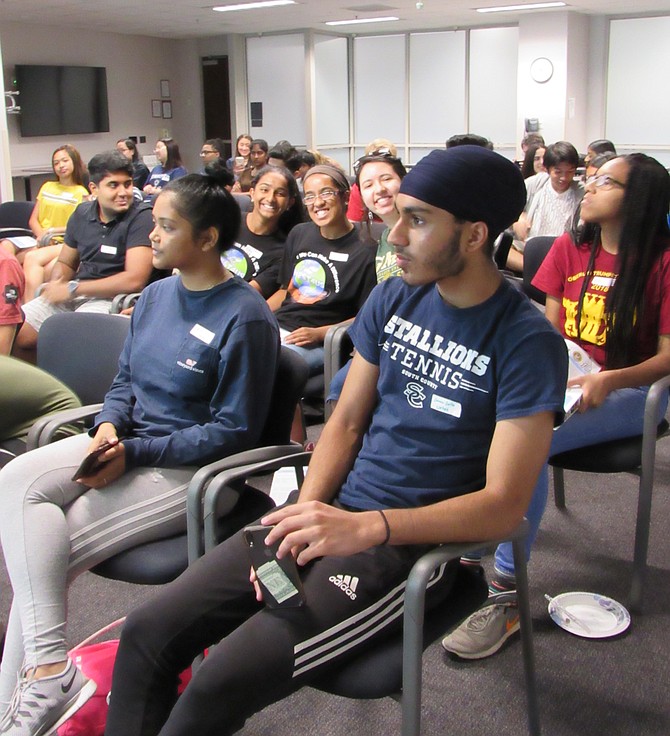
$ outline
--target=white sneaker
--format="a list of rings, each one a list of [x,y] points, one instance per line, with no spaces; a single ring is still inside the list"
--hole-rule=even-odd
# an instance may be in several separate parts
[[[85,677],[69,658],[65,670],[59,674],[37,679],[27,676],[25,668],[14,692],[11,703],[0,724],[0,735],[5,736],[50,736],[56,733],[57,729],[88,701],[97,689],[96,683]]]

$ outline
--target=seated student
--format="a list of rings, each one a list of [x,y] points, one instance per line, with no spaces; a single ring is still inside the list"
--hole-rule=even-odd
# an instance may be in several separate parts
[[[299,352],[309,365],[311,376],[323,372],[323,345],[327,331],[332,325],[355,316],[376,283],[374,263],[375,254],[372,248],[360,242],[359,234],[346,217],[346,207],[350,184],[343,172],[333,166],[319,165],[309,170],[304,178],[304,202],[312,222],[296,226],[289,235],[280,275],[280,288],[269,302],[275,308],[280,305],[275,313],[281,329],[282,343]]]
[[[523,269],[523,249],[528,238],[536,236],[549,235],[557,236],[563,234],[569,227],[583,195],[583,185],[574,179],[579,161],[579,155],[573,145],[565,141],[560,141],[547,147],[542,160],[546,171],[539,173],[526,179],[527,201],[524,211],[518,222],[513,225],[515,238],[507,262],[509,268],[520,273]]]
[[[226,160],[226,166],[234,175],[236,180],[244,169],[248,168],[250,164],[250,152],[253,139],[249,134],[242,134],[237,137],[234,154]],[[222,158],[224,154],[222,150],[220,154]],[[206,144],[212,142],[208,141]]]
[[[395,204],[402,180],[407,172],[400,159],[390,155],[376,156],[361,157],[354,165],[356,176],[356,183],[359,188],[365,208],[381,220],[385,226],[378,243],[375,258],[375,267],[377,282],[380,283],[391,277],[401,275],[402,271],[397,262],[395,250],[388,240],[388,235],[400,216]],[[343,384],[351,364],[350,360],[337,372],[328,388],[327,402],[337,401],[341,392]],[[370,219],[366,217],[366,223],[361,225],[363,229],[370,227]]]
[[[268,162],[268,143],[263,139],[252,139],[248,164],[245,169],[236,176],[237,181],[235,183],[232,190],[233,193],[248,193],[252,180],[256,175]]]
[[[116,148],[127,158],[131,161],[133,172],[133,181],[134,187],[141,191],[148,180],[150,172],[148,168],[140,158],[136,142],[130,138],[117,140]]]
[[[65,635],[67,586],[74,577],[108,557],[143,542],[173,535],[186,529],[186,489],[196,468],[217,458],[253,447],[259,441],[270,403],[279,352],[278,325],[262,297],[225,269],[219,257],[235,238],[240,221],[239,208],[216,179],[195,174],[172,182],[156,200],[151,238],[156,269],[177,268],[180,275],[159,280],[143,291],[132,316],[130,332],[119,362],[119,370],[90,435],[77,435],[18,457],[0,471],[0,538],[14,593],[0,675],[0,732],[7,736],[35,736],[52,732],[90,697],[97,687],[68,659]],[[84,456],[107,442],[110,446],[99,458],[100,464],[77,483],[70,478]]]
[[[152,267],[149,233],[151,229],[151,212],[149,206],[135,203],[132,194],[133,185],[131,164],[122,154],[115,150],[95,155],[89,163],[90,187],[95,200],[79,206],[68,222],[64,244],[50,281],[43,286],[40,296],[24,305],[25,323],[16,338],[19,357],[29,356],[36,346],[38,332],[44,320],[52,314],[65,311],[109,311],[113,297],[120,293],[141,291],[148,282]]]
[[[279,166],[286,166],[287,161],[297,152],[295,148],[288,140],[279,140],[268,153],[268,164]]]
[[[0,240],[0,248],[13,255],[22,263],[25,253],[39,246],[55,258],[58,252],[57,244],[61,243],[67,221],[76,208],[89,195],[84,183],[87,172],[78,150],[68,143],[54,150],[51,160],[52,169],[56,180],[45,182],[39,190],[36,203],[29,220],[29,225],[35,237],[21,236]]]
[[[595,157],[602,154],[609,153],[616,155],[616,149],[614,144],[609,139],[597,139],[588,144],[587,148],[587,152],[584,158],[584,163],[587,167]]]
[[[286,162],[286,167],[291,171],[295,178],[299,189],[302,195],[303,189],[303,184],[302,180],[304,175],[312,166],[316,165],[316,159],[313,153],[307,150],[298,150]]]
[[[225,736],[238,730],[250,715],[296,690],[401,627],[404,583],[413,563],[431,547],[444,541],[493,539],[514,529],[524,514],[549,445],[556,414],[561,410],[568,363],[561,339],[525,297],[505,282],[491,259],[493,240],[519,215],[525,200],[522,176],[515,164],[486,149],[467,146],[431,152],[404,177],[397,200],[400,218],[388,238],[395,245],[403,276],[379,284],[361,311],[352,332],[357,351],[341,399],[316,448],[298,502],[268,514],[260,523],[274,526],[266,540],[280,542],[279,556],[296,555],[305,592],[304,606],[281,610],[266,607],[250,582],[248,557],[240,533],[218,546],[127,618],[116,660],[106,736]],[[441,567],[428,596],[428,607],[449,594],[456,562]],[[208,655],[177,701],[176,674],[207,646]],[[360,578],[354,597],[332,583],[334,574]],[[543,367],[543,381],[536,381],[538,364]]]
[[[524,178],[525,179],[545,171],[544,160],[545,147],[538,145],[531,145],[526,151],[523,162],[521,166],[521,171]]]
[[[651,383],[670,372],[670,231],[666,220],[670,195],[670,175],[659,162],[642,154],[633,154],[608,160],[587,183],[581,207],[582,228],[557,239],[533,279],[533,285],[546,293],[546,317],[562,335],[579,344],[603,369],[570,381],[570,385],[581,386],[583,393],[578,411],[553,433],[550,455],[606,441],[642,434],[645,399]],[[514,567],[510,545],[502,545],[496,550],[494,575],[490,582],[491,604],[471,616],[442,643],[448,651],[462,658],[477,659],[494,654],[519,627],[517,606],[507,593],[505,601],[496,595],[515,589]],[[543,468],[528,513],[532,541],[540,525],[548,490],[548,472]],[[666,392],[658,420],[665,414],[668,397]]]
[[[347,208],[347,216],[350,221],[355,222],[361,222],[370,213],[364,209],[359,187],[354,183],[352,186]],[[397,158],[397,148],[390,140],[382,138],[377,138],[366,145],[364,151],[364,156],[375,155],[389,155]]]
[[[25,278],[23,270],[15,257],[0,249],[0,355],[10,355],[17,330],[22,324],[24,319],[21,306],[23,301],[25,288]]]
[[[78,205],[87,199],[89,193],[86,188],[87,172],[78,150],[69,144],[65,144],[54,151],[52,155],[52,168],[57,180],[45,182],[39,190],[36,203],[29,221],[34,237],[22,236],[1,241],[0,248],[16,255],[24,270],[26,281],[24,301],[29,301],[35,297],[37,290],[50,276],[61,249],[63,238],[68,220]]]
[[[203,167],[199,173],[204,173],[205,167],[209,164],[219,161],[219,159],[222,164],[225,160],[225,144],[220,138],[206,139],[202,146],[199,154]],[[232,174],[232,165],[229,169]],[[227,161],[225,166],[228,166]]]
[[[277,290],[279,271],[284,256],[286,239],[293,227],[303,221],[303,207],[295,180],[286,169],[268,165],[262,168],[253,180],[250,194],[253,210],[244,215],[237,240],[222,256],[222,261],[228,269],[248,282],[268,300]]]
[[[154,152],[159,162],[150,172],[147,182],[143,188],[144,195],[147,200],[153,202],[158,193],[171,181],[184,176],[188,173],[183,165],[178,145],[172,138],[157,140]]]

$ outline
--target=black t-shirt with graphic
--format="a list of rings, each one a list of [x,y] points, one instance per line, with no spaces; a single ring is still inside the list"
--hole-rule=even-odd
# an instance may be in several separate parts
[[[300,327],[319,327],[340,322],[355,316],[376,284],[375,261],[375,249],[361,242],[358,232],[354,230],[340,238],[332,240],[324,238],[315,224],[310,222],[295,226],[288,237],[280,278],[281,286],[289,291],[276,316],[281,328],[292,331]]]
[[[237,242],[223,253],[221,259],[224,265],[232,272],[248,282],[254,280],[259,284],[263,297],[267,299],[278,289],[278,278],[285,247],[285,241],[279,234],[265,235],[258,235],[251,232],[245,223],[246,217],[243,217]]]

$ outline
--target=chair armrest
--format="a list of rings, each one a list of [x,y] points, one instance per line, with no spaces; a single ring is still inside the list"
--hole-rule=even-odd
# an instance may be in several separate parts
[[[670,387],[670,374],[659,379],[652,384],[648,392],[645,403],[644,427],[643,432],[646,437],[648,433],[655,443],[658,424],[658,409],[661,401]]]
[[[303,453],[301,445],[279,445],[252,449],[226,457],[202,467],[196,472],[191,480],[187,493],[187,523],[189,564],[204,554],[206,547],[203,543],[201,533],[204,521],[204,509],[203,504],[208,488],[219,474],[242,467],[247,468],[254,468],[259,465],[297,455],[304,456],[312,453]],[[237,494],[232,488],[233,501],[237,500]],[[218,493],[214,493],[214,503],[218,502]]]
[[[29,229],[18,227],[5,227],[0,229],[0,239],[8,238],[13,237],[25,237],[23,236],[35,237],[33,231]]]
[[[419,733],[421,697],[421,676],[423,645],[423,628],[425,608],[425,595],[428,582],[436,569],[443,563],[502,541],[521,540],[527,535],[528,525],[527,519],[523,519],[514,532],[497,541],[452,543],[442,545],[428,552],[418,559],[412,568],[408,577],[405,594],[403,621],[403,654],[402,735]]]
[[[53,441],[56,434],[63,426],[74,422],[84,420],[96,415],[101,411],[103,404],[99,403],[74,408],[62,411],[39,418],[32,426],[28,434],[26,441],[26,447],[27,451],[49,444]]]
[[[121,311],[133,305],[139,296],[139,292],[134,293],[124,293],[118,294],[113,298],[111,307],[110,308],[110,313],[115,314],[120,314]]]

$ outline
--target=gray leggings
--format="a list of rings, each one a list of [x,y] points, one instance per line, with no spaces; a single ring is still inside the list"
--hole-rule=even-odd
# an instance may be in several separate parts
[[[102,490],[88,489],[70,479],[92,440],[86,435],[71,437],[18,457],[0,471],[0,538],[14,594],[0,674],[0,715],[6,710],[21,667],[55,663],[66,659],[66,602],[68,585],[77,575],[119,552],[142,542],[169,536],[184,530],[186,525],[186,491],[195,468],[136,468]]]

